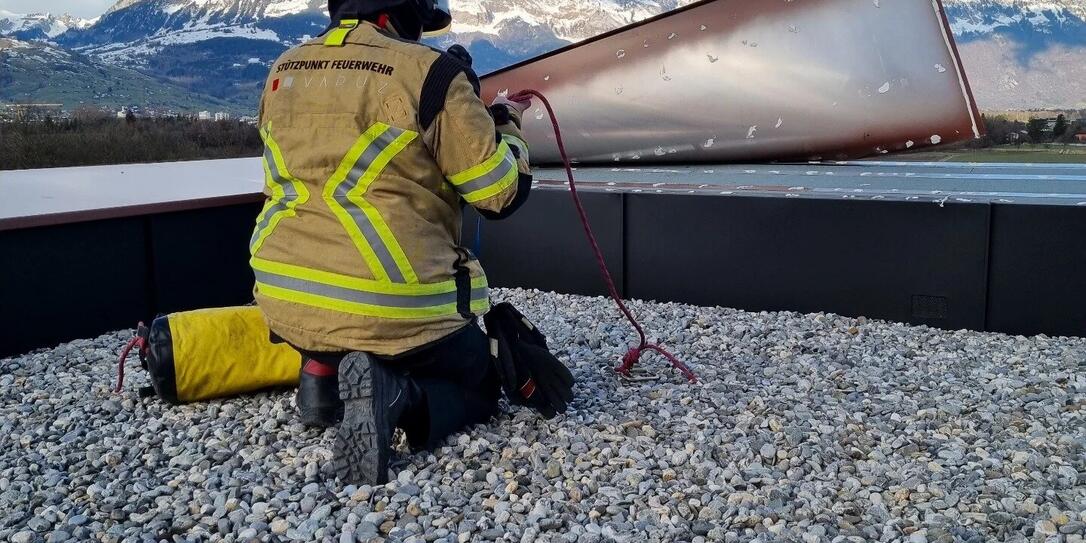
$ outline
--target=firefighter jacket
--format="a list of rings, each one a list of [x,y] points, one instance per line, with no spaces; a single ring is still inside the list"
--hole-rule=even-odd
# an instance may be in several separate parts
[[[256,279],[254,294],[272,332],[298,349],[320,352],[365,351],[380,355],[396,355],[440,339],[456,331],[489,308],[488,281],[477,259],[460,244],[462,206],[469,203],[489,218],[501,218],[524,201],[531,186],[527,146],[520,137],[517,112],[496,105],[494,117],[478,96],[478,79],[462,61],[417,43],[400,40],[368,22],[345,20],[322,36],[287,51],[272,67],[261,101],[259,121],[263,139],[266,201],[251,238],[251,263]]]

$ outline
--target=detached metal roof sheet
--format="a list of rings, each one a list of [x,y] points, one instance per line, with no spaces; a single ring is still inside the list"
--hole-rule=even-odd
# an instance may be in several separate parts
[[[845,159],[957,142],[981,136],[983,127],[939,0],[814,0],[707,0],[492,73],[483,78],[483,98],[527,88],[539,90],[551,101],[562,124],[567,150],[582,162],[630,164],[647,161],[677,163],[737,161]],[[535,161],[554,163],[559,161],[552,129],[538,103],[526,113],[525,132]]]

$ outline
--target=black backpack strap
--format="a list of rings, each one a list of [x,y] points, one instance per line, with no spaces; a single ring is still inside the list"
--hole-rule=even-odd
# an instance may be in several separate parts
[[[448,91],[454,79],[461,73],[465,73],[478,96],[480,92],[480,85],[478,77],[470,67],[465,66],[463,62],[446,53],[442,53],[431,66],[422,87],[419,104],[419,124],[423,131],[428,130],[440,112],[444,109]]]
[[[455,268],[454,278],[457,296],[457,311],[464,319],[473,319],[477,317],[471,310],[472,286],[470,272],[466,264],[471,259],[465,249],[457,248],[457,260],[454,266]]]

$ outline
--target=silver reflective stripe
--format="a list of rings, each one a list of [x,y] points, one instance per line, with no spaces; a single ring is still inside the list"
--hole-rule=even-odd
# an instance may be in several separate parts
[[[501,162],[495,168],[485,175],[456,187],[458,192],[465,195],[484,189],[500,181],[514,169],[517,167],[516,160],[511,150],[507,147],[507,151]]]
[[[283,178],[282,174],[279,170],[270,147],[265,146],[264,158],[273,183],[282,189],[284,196],[282,200],[276,200],[268,208],[262,219],[257,225],[250,243],[250,250],[254,249],[258,239],[268,226],[275,215],[289,210],[299,196],[293,184]]]
[[[334,198],[350,215],[365,238],[369,246],[384,268],[390,280],[396,283],[407,283],[390,251],[363,210],[348,198],[348,194],[358,183],[386,148],[405,131],[390,126],[386,131],[372,141],[361,154],[344,181],[338,185],[334,193]]]
[[[403,295],[367,292],[290,277],[254,269],[257,282],[276,287],[342,301],[382,307],[414,309],[457,304],[457,295],[455,291],[446,293],[425,295]],[[488,287],[480,287],[472,290],[472,300],[482,300],[489,296]]]
[[[472,289],[470,297],[471,301],[477,301],[484,300],[489,298],[489,291],[488,287],[478,287]]]

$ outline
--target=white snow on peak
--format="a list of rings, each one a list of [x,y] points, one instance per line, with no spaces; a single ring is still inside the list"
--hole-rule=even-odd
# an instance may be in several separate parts
[[[968,7],[973,8],[998,7],[1011,8],[1015,10],[1034,12],[1042,12],[1046,11],[1055,12],[1068,12],[1080,18],[1086,19],[1086,1],[1080,0],[948,0],[944,3],[949,7]]]
[[[272,17],[279,17],[301,13],[310,9],[311,0],[281,0],[269,3],[264,12],[265,16]]]
[[[955,34],[986,34],[1004,27],[1027,23],[1040,33],[1053,33],[1053,28],[1068,23],[1068,17],[1086,21],[1086,0],[951,0],[946,3],[948,8],[958,9],[950,23]]]
[[[517,0],[513,1],[491,0],[473,0],[452,3],[453,19],[453,32],[460,34],[478,33],[497,36],[506,25],[519,22],[534,26],[550,27],[557,37],[569,41],[579,41],[618,27],[645,19],[677,7],[692,3],[696,0]]]
[[[570,41],[578,41],[617,27],[636,22],[674,8],[690,4],[696,0],[452,0],[454,33],[499,36],[507,26],[518,23],[551,29],[558,38]],[[1043,31],[1053,23],[1061,23],[1068,14],[1086,21],[1086,0],[945,0],[945,6],[958,10],[952,24],[955,31],[961,33],[987,33],[1005,25],[1028,23]],[[208,20],[217,15],[228,14],[238,23],[265,18],[276,18],[303,13],[322,13],[326,8],[327,0],[118,0],[106,13],[143,3],[154,5],[170,16],[184,10],[197,18]]]
[[[72,28],[82,29],[91,25],[91,21],[75,17],[69,14],[55,15],[48,13],[41,13],[19,14],[0,9],[0,35],[37,30],[41,31],[47,38],[52,39]]]
[[[104,13],[107,14],[124,9],[131,6],[146,0],[119,0]]]

